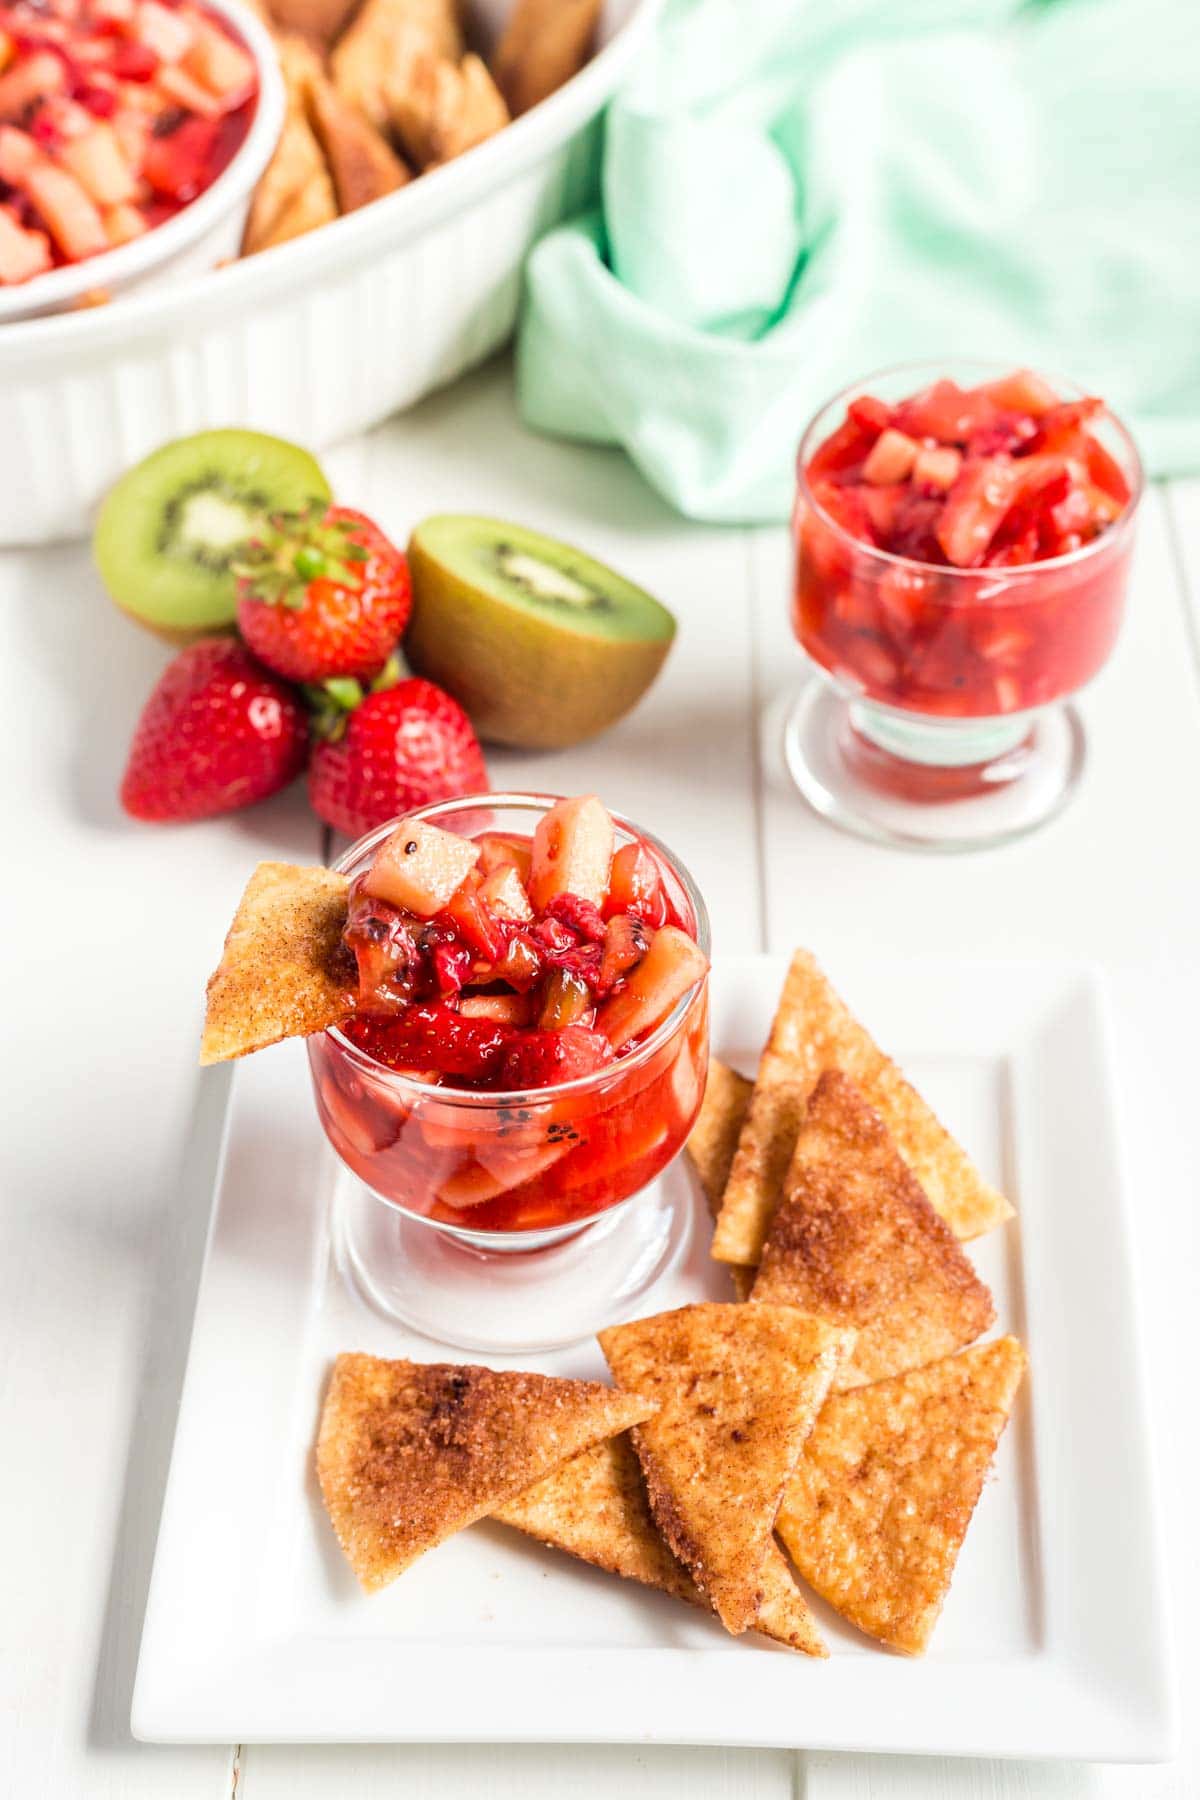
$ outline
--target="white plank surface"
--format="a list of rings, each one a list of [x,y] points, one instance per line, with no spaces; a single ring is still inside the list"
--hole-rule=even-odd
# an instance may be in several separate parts
[[[126,1728],[130,1688],[205,1220],[225,1077],[193,1069],[201,991],[246,870],[262,854],[315,855],[319,838],[299,792],[236,820],[162,831],[124,821],[113,797],[133,716],[166,652],[109,610],[80,550],[0,557],[0,634],[14,746],[4,802],[10,865],[36,868],[33,899],[9,882],[4,1184],[0,1215],[0,1426],[11,1455],[0,1491],[0,1794],[58,1800],[326,1800],[399,1795],[491,1800],[692,1795],[715,1800],[1189,1800],[1200,1791],[1197,1727],[1185,1707],[1185,1756],[1172,1768],[1129,1770],[632,1749],[156,1751],[132,1744]],[[667,836],[691,864],[710,901],[718,949],[821,947],[1095,957],[1112,981],[1127,1107],[1121,1125],[1146,1214],[1139,1255],[1180,1621],[1200,1603],[1192,1513],[1198,1478],[1185,1332],[1200,1274],[1193,1040],[1200,989],[1200,809],[1200,483],[1148,504],[1128,628],[1113,665],[1086,700],[1092,754],[1084,791],[1061,823],[1020,846],[960,860],[928,860],[857,844],[810,817],[782,780],[768,714],[801,667],[784,615],[788,553],[784,533],[715,532],[676,520],[617,455],[538,441],[514,426],[506,369],[497,367],[328,459],[337,488],[401,536],[424,511],[505,512],[576,539],[660,593],[681,619],[681,639],[651,700],[604,740],[550,757],[491,756],[495,783],[598,791]],[[1200,1668],[1184,1637],[1185,1694]]]

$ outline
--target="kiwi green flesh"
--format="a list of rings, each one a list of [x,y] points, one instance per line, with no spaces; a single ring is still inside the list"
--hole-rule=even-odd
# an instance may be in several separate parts
[[[529,528],[497,520],[470,515],[440,515],[423,521],[414,534],[427,558],[440,564],[449,576],[471,585],[497,602],[527,610],[563,629],[587,636],[653,643],[671,640],[675,631],[674,617],[656,599],[603,564],[572,547]]]
[[[671,614],[641,590],[582,553],[521,527],[477,518],[441,517],[420,524],[408,546],[414,608],[404,648],[412,669],[444,686],[464,707],[484,740],[531,749],[562,748],[597,734],[629,711],[652,682],[668,653],[676,625]]]
[[[168,444],[139,463],[117,482],[102,505],[93,540],[94,557],[103,581],[117,604],[150,626],[177,632],[215,629],[233,622],[236,612],[236,586],[231,565],[270,512],[300,510],[313,501],[328,502],[332,490],[318,464],[306,450],[265,434],[234,429],[203,432]]]

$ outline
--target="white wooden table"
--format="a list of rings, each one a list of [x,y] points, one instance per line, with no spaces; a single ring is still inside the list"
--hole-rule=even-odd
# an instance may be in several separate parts
[[[1059,824],[1005,851],[934,860],[858,844],[812,818],[784,779],[766,718],[801,666],[786,620],[787,534],[692,527],[671,514],[619,455],[533,439],[517,427],[503,363],[327,459],[338,490],[401,538],[422,513],[448,508],[511,515],[577,540],[658,592],[680,618],[682,633],[659,685],[633,717],[599,742],[549,757],[492,756],[496,784],[601,792],[616,806],[661,827],[698,875],[712,913],[718,950],[792,947],[1094,958],[1107,970],[1117,1015],[1124,1130],[1142,1223],[1138,1247],[1183,1672],[1185,1743],[1176,1766],[1130,1769],[687,1750],[139,1747],[128,1734],[131,1688],[205,1227],[228,1074],[194,1066],[203,984],[246,872],[264,854],[317,858],[323,838],[299,791],[234,819],[175,829],[140,827],[120,814],[115,792],[133,719],[166,653],[108,606],[81,547],[0,556],[0,655],[6,711],[4,1184],[0,1199],[0,1797],[9,1800],[369,1800],[390,1796],[517,1800],[694,1795],[700,1800],[1193,1800],[1200,1793],[1199,1652],[1189,1626],[1200,1608],[1195,1316],[1200,1288],[1200,1136],[1195,1077],[1200,975],[1200,483],[1148,496],[1128,625],[1113,664],[1086,698],[1091,758],[1082,793]],[[239,1595],[229,1593],[230,1634],[238,1630]]]

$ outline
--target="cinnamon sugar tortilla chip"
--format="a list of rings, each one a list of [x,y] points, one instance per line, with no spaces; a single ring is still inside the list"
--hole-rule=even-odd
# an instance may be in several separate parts
[[[514,116],[524,112],[558,89],[586,63],[592,52],[602,0],[515,0],[492,60],[493,74]]]
[[[409,64],[402,80],[390,79],[386,85],[389,121],[406,152],[422,170],[448,162],[493,134],[509,122],[509,112],[482,59],[468,54],[457,64],[441,59],[416,59]]]
[[[295,34],[285,34],[277,40],[281,72],[284,78],[287,102],[284,123],[272,157],[254,192],[242,238],[242,255],[251,255],[293,238],[338,216],[328,166],[308,120],[309,84],[320,74],[320,61],[309,42]]]
[[[787,1489],[777,1524],[780,1536],[803,1579],[851,1623],[887,1645],[913,1655],[924,1651],[948,1590],[955,1563],[1025,1367],[1025,1352],[1016,1340],[1008,1336],[890,1379],[829,1398],[822,1410]]]
[[[309,85],[309,119],[332,175],[339,213],[346,215],[410,182],[411,172],[372,123],[342,98],[324,76],[318,73]]]
[[[753,1301],[791,1304],[832,1323],[857,1329],[855,1346],[834,1377],[834,1389],[855,1387],[946,1356],[979,1337],[995,1319],[993,1302],[948,1225],[935,1212],[881,1120],[852,1081],[839,1071],[826,1071],[812,1091],[751,1296]]]
[[[715,1058],[710,1057],[705,1092],[700,1112],[685,1146],[715,1220],[719,1213],[723,1194],[754,1083]],[[730,1265],[729,1270],[738,1299],[746,1300],[757,1273],[754,1266]]]
[[[442,60],[456,62],[463,54],[463,42],[454,0],[366,0],[332,51],[330,60],[334,86],[346,101],[355,107],[379,130],[385,129],[389,120],[389,91],[406,89],[414,71]]]
[[[762,1574],[783,1489],[841,1357],[854,1337],[789,1307],[724,1305],[705,1302],[605,1330],[598,1338],[619,1385],[658,1401],[661,1409],[633,1433],[654,1521],[730,1631],[737,1635],[753,1623],[763,1590]]]
[[[389,1583],[423,1553],[496,1508],[588,1446],[651,1415],[654,1403],[596,1383],[477,1366],[390,1361],[359,1353],[338,1356],[324,1402],[317,1447],[317,1470],[324,1502],[340,1544],[364,1589],[371,1592]]]
[[[1014,1215],[1009,1202],[986,1183],[934,1114],[844,1005],[807,951],[797,950],[790,966],[737,1148],[713,1242],[713,1254],[719,1261],[757,1263],[792,1155],[808,1095],[824,1069],[838,1067],[853,1078],[891,1132],[899,1150],[936,1209],[960,1239],[976,1236]]]
[[[200,1059],[202,1066],[248,1054],[285,1038],[322,1031],[354,1011],[356,991],[354,964],[341,941],[347,914],[348,879],[326,868],[262,862],[249,880],[227,935],[220,964],[209,980]]]
[[[650,1586],[707,1609],[708,1602],[661,1537],[653,1521],[636,1452],[627,1432],[595,1445],[498,1509],[492,1516],[507,1525],[608,1572]],[[772,1543],[763,1564],[763,1595],[751,1627],[808,1655],[826,1655],[810,1613],[781,1553]]]

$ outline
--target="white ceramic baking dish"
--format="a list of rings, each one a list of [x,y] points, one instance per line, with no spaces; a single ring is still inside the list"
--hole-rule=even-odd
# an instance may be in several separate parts
[[[12,323],[0,329],[0,544],[47,542],[84,534],[95,503],[122,470],[164,441],[205,427],[236,425],[268,430],[317,449],[366,427],[461,374],[505,341],[515,324],[522,262],[536,237],[586,202],[594,158],[592,126],[646,40],[659,0],[605,0],[597,54],[570,82],[497,136],[397,193],[290,244],[186,281],[168,282],[96,310]],[[485,37],[495,35],[512,0],[485,0],[474,9]]]

